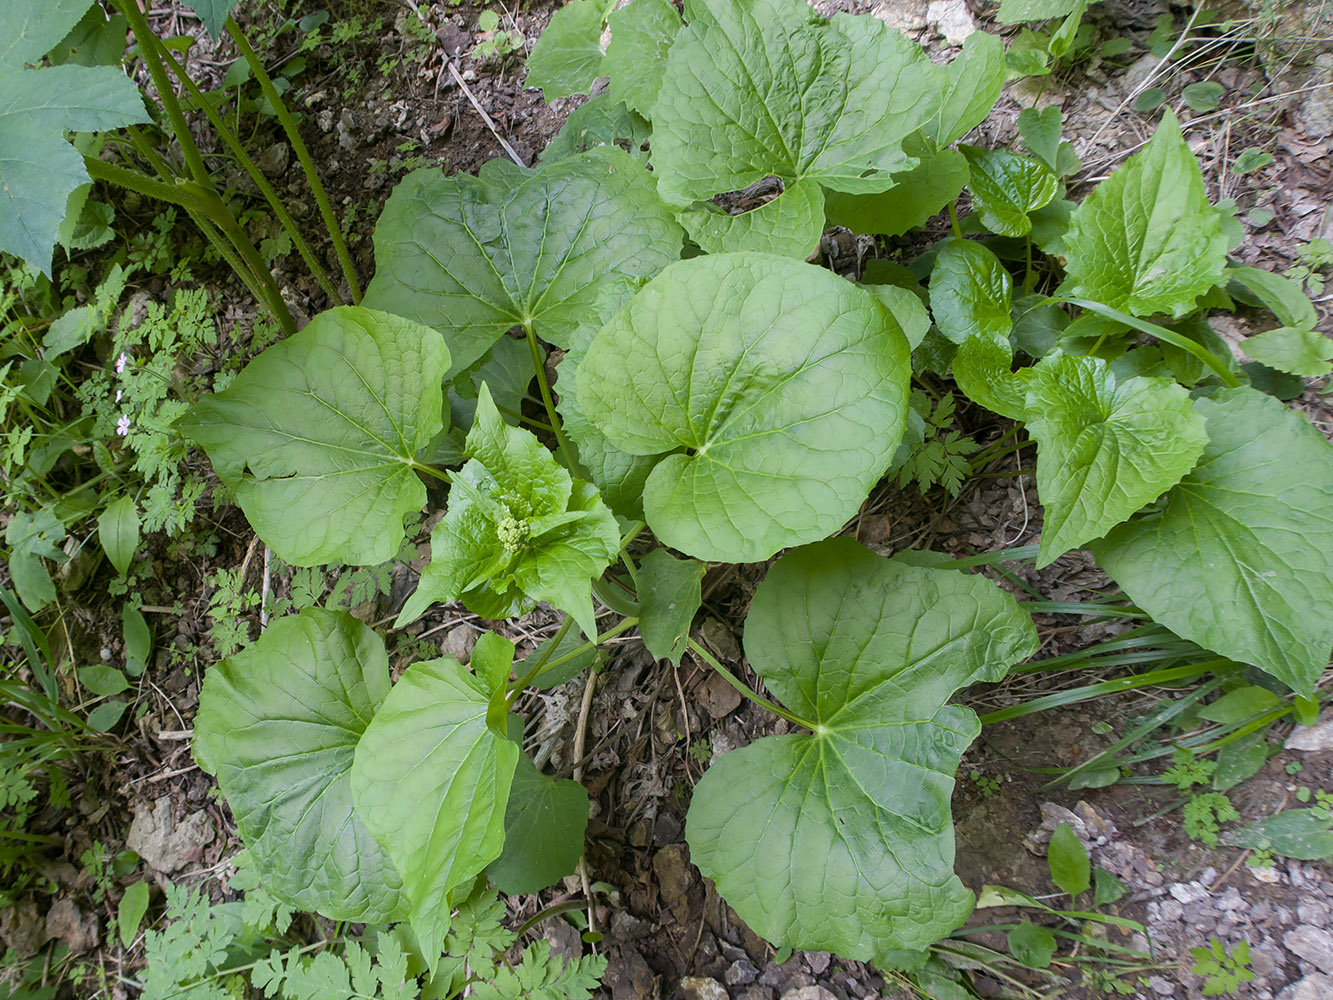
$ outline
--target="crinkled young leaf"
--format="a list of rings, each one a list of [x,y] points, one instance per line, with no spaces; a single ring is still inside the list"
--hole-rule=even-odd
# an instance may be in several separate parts
[[[894,175],[894,186],[883,194],[855,195],[832,191],[825,191],[825,213],[829,224],[846,226],[855,232],[885,235],[900,235],[920,226],[940,212],[961,193],[969,177],[967,160],[956,149],[932,148],[924,142],[908,141],[905,148],[921,162],[913,169]]]
[[[965,39],[962,51],[947,67],[947,75],[939,108],[923,126],[923,132],[936,143],[945,146],[957,140],[985,120],[1000,96],[1006,75],[1004,45],[999,36],[985,31],[975,31]]]
[[[28,261],[50,278],[53,246],[71,192],[89,180],[81,155],[65,140],[65,131],[96,131],[149,121],[143,99],[137,85],[117,68],[68,65],[30,71],[15,65],[0,65],[0,249]],[[49,44],[59,41],[63,31]]]
[[[612,34],[603,66],[605,74],[610,77],[609,93],[611,100],[623,102],[646,118],[650,118],[666,66],[667,53],[682,25],[680,14],[669,0],[633,0],[608,18]]]
[[[609,565],[619,552],[619,533],[614,517],[590,484],[572,478],[530,432],[505,424],[483,384],[466,446],[472,457],[453,478],[446,515],[432,533],[432,558],[399,618],[399,625],[415,619],[433,602],[459,600],[483,618],[500,619],[525,613],[539,600],[546,600],[571,614],[587,635],[596,635],[589,582]]]
[[[992,335],[976,334],[967,338],[960,346],[952,362],[953,374],[958,385],[969,399],[1003,416],[1016,420],[1028,420],[1027,392],[1032,376],[1032,369],[1026,368],[1013,371],[1013,351],[1006,337]]]
[[[391,688],[384,642],[369,628],[345,613],[314,608],[274,621],[257,642],[206,672],[194,725],[193,754],[202,768],[216,776],[266,889],[291,906],[337,920],[382,924],[398,917],[401,882],[398,871],[354,807],[350,779],[354,751]]]
[[[1242,340],[1239,346],[1249,356],[1274,369],[1305,377],[1319,377],[1333,371],[1333,341],[1316,330],[1287,327],[1282,327]]]
[[[530,326],[545,340],[565,347],[581,323],[587,301],[611,293],[627,299],[644,279],[679,257],[683,234],[671,211],[657,197],[653,178],[631,155],[608,145],[529,170],[498,159],[485,164],[477,177],[462,174],[447,178],[434,169],[411,173],[393,192],[375,230],[377,272],[366,293],[365,304],[416,320],[443,332],[453,357],[451,375],[469,366],[513,326]]]
[[[554,14],[527,59],[527,87],[541,88],[546,102],[577,93],[590,93],[594,79],[603,74],[603,52],[600,41],[609,8],[615,5],[605,0],[571,0]]]
[[[643,492],[647,522],[662,541],[699,559],[737,562],[763,560],[779,549],[827,536],[851,517],[893,457],[906,417],[910,357],[897,320],[875,297],[826,271],[787,258],[748,253],[705,256],[674,264],[650,282],[598,333],[579,369],[579,407],[616,447],[632,455],[660,456]]]
[[[410,924],[422,944],[422,955],[432,967],[440,955],[449,925],[453,889],[469,884],[501,851],[504,841],[504,816],[520,748],[487,716],[496,690],[450,657],[412,664],[386,697],[357,746],[351,772],[351,788],[358,815],[385,850],[401,875]]]
[[[1180,636],[1236,660],[1256,665],[1308,698],[1327,664],[1333,640],[1333,570],[1325,556],[1333,542],[1333,447],[1300,415],[1254,389],[1237,387],[1195,401],[1194,406],[1205,419],[1209,442],[1197,467],[1169,492],[1162,508],[1116,528],[1091,547],[1100,563],[1139,607]]]
[[[893,175],[915,166],[901,144],[940,107],[942,78],[919,47],[873,17],[838,14],[830,24],[815,14],[803,0],[690,0],[686,6],[686,25],[671,44],[657,102],[653,105],[653,161],[663,199],[682,207],[725,191],[740,190],[770,174],[789,182],[808,177],[828,188],[854,193],[882,192],[893,186]]]
[[[319,314],[303,331],[270,347],[250,363],[223,392],[197,402],[178,427],[206,450],[219,477],[232,489],[255,531],[285,561],[296,566],[335,562],[369,565],[389,561],[401,547],[403,515],[422,509],[427,494],[411,463],[443,427],[443,377],[451,358],[439,334],[410,320],[360,307],[343,306]]]
[[[748,212],[732,216],[706,203],[681,211],[680,220],[692,238],[707,253],[735,252],[747,250],[805,259],[817,248],[824,229],[824,195],[818,183],[807,179],[790,184],[779,196]]]
[[[1207,442],[1203,419],[1193,410],[1187,391],[1169,379],[1133,377],[1119,384],[1105,362],[1097,358],[1056,355],[1036,365],[1027,395],[1028,431],[1038,445],[1037,484],[1045,515],[1037,564],[1041,568],[1066,552],[1102,535],[1171,488],[1196,464]]]
[[[608,95],[602,94],[592,98],[571,113],[558,134],[539,155],[541,162],[552,162],[582,153],[599,146],[624,143],[634,158],[646,163],[648,155],[639,149],[649,139],[650,127],[647,121],[623,103],[613,103]]]
[[[950,238],[939,249],[930,279],[931,309],[940,332],[952,342],[961,344],[973,335],[991,338],[1006,337],[1012,326],[1011,314],[1012,278],[992,251],[980,243],[973,240]]]
[[[877,557],[850,539],[838,538],[791,552],[776,563],[754,596],[745,631],[746,658],[776,699],[805,722],[811,733],[766,737],[720,757],[696,786],[686,822],[691,858],[750,927],[770,941],[795,948],[827,950],[852,959],[878,961],[894,950],[921,951],[961,924],[971,909],[973,896],[955,876],[950,797],[960,756],[981,729],[972,711],[946,703],[958,688],[980,681],[994,681],[1038,648],[1037,632],[1012,598],[986,579],[949,570],[917,567]]]
[[[643,559],[637,578],[640,609],[640,633],[649,652],[655,659],[668,659],[678,667],[685,648],[691,623],[701,604],[701,581],[706,569],[704,564],[692,559],[679,560],[662,548],[655,548]]]
[[[1064,294],[1087,298],[1140,316],[1164,312],[1179,317],[1193,310],[1199,297],[1219,283],[1225,270],[1227,243],[1217,210],[1208,201],[1199,165],[1184,140],[1176,117],[1168,109],[1150,142],[1097,187],[1074,212],[1063,242],[1067,259]]]
[[[8,0],[4,9],[5,26],[4,38],[0,40],[0,65],[11,65],[17,68],[26,63],[36,63],[75,27],[91,5],[92,0]]]
[[[1028,213],[1042,208],[1051,202],[1058,190],[1058,183],[1054,174],[1038,161],[1003,150],[988,150],[963,144],[959,149],[967,159],[970,167],[969,189],[982,222],[992,231],[1005,236],[1018,237],[1029,233],[1033,225]]]

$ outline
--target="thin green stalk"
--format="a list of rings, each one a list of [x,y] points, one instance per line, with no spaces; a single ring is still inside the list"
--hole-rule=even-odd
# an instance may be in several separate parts
[[[334,286],[325,269],[316,257],[276,192],[253,160],[201,90],[165,47],[161,54],[167,65],[195,101],[269,204],[278,220],[290,237],[308,268],[333,303],[340,303],[344,301]]]
[[[1039,549],[1038,545],[1029,545],[999,550],[953,561],[949,568],[958,569],[990,565],[1006,562],[1017,562],[1035,559]]]
[[[693,652],[707,663],[743,696],[761,707],[793,724],[812,731],[818,731],[821,727],[814,723],[804,720],[772,701],[748,688],[693,638],[687,637],[687,645]]]
[[[295,122],[268,75],[262,62],[233,18],[228,16],[225,27],[250,67],[264,94],[273,108],[304,171],[333,244],[349,288],[354,304],[359,304],[362,296],[361,289],[338,221],[334,213],[312,158],[300,135]]]
[[[414,460],[410,463],[414,470],[446,483],[452,484],[453,480],[452,475],[446,470],[439,470],[432,466],[420,463]]]
[[[1025,294],[1031,294],[1035,286],[1036,274],[1033,267],[1032,241],[1030,231],[1025,238],[1025,273],[1022,287]]]
[[[540,673],[553,652],[568,633],[573,624],[573,618],[567,614],[547,647],[541,654],[525,676],[512,686],[506,696],[508,701],[512,702],[534,679]]]
[[[511,702],[537,676],[573,660],[601,644],[624,633],[638,624],[638,618],[624,618],[617,625],[593,639],[582,644],[570,652],[547,662],[544,666],[538,665],[517,684],[512,686],[508,697]],[[555,641],[551,643],[550,650],[554,650],[558,646],[561,633],[557,632]],[[567,617],[562,626],[562,631],[568,625],[572,624],[572,620]]]
[[[956,212],[956,201],[950,201],[948,204],[948,209],[950,220],[952,235],[957,239],[964,239]]]
[[[523,329],[528,343],[541,398],[566,467],[572,471],[578,467],[573,459],[573,452],[564,433],[560,419],[555,407],[549,383],[546,374],[544,360],[535,333],[530,325],[525,325]]]

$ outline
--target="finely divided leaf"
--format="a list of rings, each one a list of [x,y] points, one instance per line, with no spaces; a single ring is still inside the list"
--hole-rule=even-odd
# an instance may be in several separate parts
[[[608,18],[612,34],[606,53],[604,71],[610,78],[609,93],[612,100],[621,101],[646,118],[650,118],[666,66],[667,53],[682,25],[681,17],[670,0],[633,0]]]
[[[812,732],[768,737],[720,757],[696,787],[686,823],[692,859],[752,929],[778,945],[831,951],[856,960],[885,961],[893,951],[921,951],[964,921],[974,897],[955,876],[950,797],[960,756],[981,729],[971,710],[946,704],[958,687],[995,679],[1039,647],[1035,629],[1011,597],[982,577],[906,565],[875,556],[850,539],[840,538],[796,550],[779,560],[755,594],[745,629],[746,658],[771,691]]]
[[[1119,384],[1105,362],[1096,358],[1056,355],[1035,366],[1027,397],[1028,431],[1038,444],[1037,484],[1046,513],[1037,565],[1041,568],[1066,552],[1102,535],[1171,488],[1195,465],[1207,444],[1203,420],[1193,409],[1187,391],[1169,379],[1134,377]]]
[[[1011,316],[1012,278],[992,251],[977,241],[952,238],[944,242],[939,250],[930,278],[931,309],[940,332],[953,343],[961,344],[974,335],[991,338],[1006,338],[1012,326]]]
[[[1067,279],[1061,293],[1091,299],[1137,315],[1168,313],[1179,318],[1195,308],[1197,299],[1223,279],[1227,248],[1218,211],[1208,202],[1200,169],[1173,115],[1168,109],[1150,143],[1100,184],[1074,212],[1063,242],[1067,259]]]
[[[982,222],[995,233],[1013,237],[1023,236],[1031,231],[1032,223],[1028,213],[1042,208],[1051,202],[1059,189],[1055,175],[1040,162],[1003,150],[988,150],[963,144],[959,149],[967,159],[970,167],[969,187]]]
[[[453,889],[468,885],[500,853],[504,840],[504,816],[520,748],[487,721],[495,690],[450,657],[413,664],[388,694],[357,746],[351,772],[352,793],[358,815],[383,847],[402,876],[404,897],[412,927],[422,945],[422,955],[433,968],[440,955],[449,925]]]
[[[397,870],[354,808],[349,777],[357,744],[391,689],[384,642],[367,627],[343,612],[310,609],[275,621],[256,643],[206,672],[194,729],[193,753],[202,768],[216,776],[266,889],[289,905],[337,920],[382,924],[398,917],[400,880]]]
[[[905,423],[910,362],[906,341],[893,314],[871,295],[824,270],[786,258],[749,253],[708,256],[676,263],[647,285],[598,333],[579,369],[579,408],[622,452],[660,458],[647,480],[644,496],[646,520],[663,542],[703,560],[762,561],[780,548],[826,537],[851,517],[893,457]]]
[[[682,207],[720,193],[744,188],[770,174],[789,181],[810,177],[826,187],[857,194],[885,191],[894,184],[892,176],[915,165],[903,151],[902,142],[940,108],[943,71],[936,71],[921,48],[874,18],[838,14],[830,24],[814,14],[804,0],[691,0],[686,6],[686,24],[670,48],[659,95],[653,107],[653,160],[663,198]]]
[[[680,212],[680,220],[691,237],[707,253],[735,252],[747,250],[805,259],[818,248],[825,220],[823,191],[817,182],[802,180],[789,185],[779,196],[754,209],[738,215],[729,215],[706,202]]]
[[[1122,525],[1091,546],[1099,562],[1140,608],[1178,635],[1237,660],[1256,665],[1308,698],[1327,664],[1333,640],[1333,572],[1325,555],[1333,544],[1333,448],[1304,417],[1256,390],[1238,387],[1196,400],[1194,406],[1205,419],[1209,442],[1197,467],[1169,492],[1163,509]]]
[[[469,366],[512,326],[530,326],[547,341],[566,347],[582,321],[587,302],[601,295],[630,296],[640,283],[679,256],[683,233],[669,209],[657,198],[653,177],[627,153],[607,145],[530,170],[493,159],[475,177],[422,170],[409,175],[393,192],[375,230],[377,274],[367,291],[364,304],[416,320],[443,332],[453,358],[452,375]]]
[[[149,121],[141,94],[133,81],[115,68],[65,65],[35,71],[0,64],[0,250],[27,260],[50,278],[53,245],[71,192],[89,180],[81,155],[65,140],[65,131],[96,131]],[[50,42],[58,42],[64,31]]]
[[[335,561],[354,564],[378,564],[393,557],[402,543],[402,516],[422,508],[427,494],[411,463],[442,428],[443,396],[441,381],[450,356],[437,332],[405,319],[359,307],[344,307],[323,312],[299,333],[271,347],[249,364],[224,391],[199,401],[179,425],[183,432],[206,449],[219,476],[233,491],[256,532],[287,563],[310,566]]]

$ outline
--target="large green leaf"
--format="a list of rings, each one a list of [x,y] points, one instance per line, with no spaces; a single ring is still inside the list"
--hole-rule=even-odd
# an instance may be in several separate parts
[[[441,954],[453,903],[452,890],[470,883],[502,850],[507,802],[520,748],[506,737],[504,715],[492,712],[492,704],[504,683],[476,676],[450,657],[412,664],[389,693],[357,746],[351,773],[352,793],[358,815],[387,852],[402,877],[410,923],[422,945],[422,954],[432,966]]]
[[[946,703],[960,686],[996,679],[1039,647],[1034,627],[1012,598],[983,577],[912,566],[877,557],[850,539],[840,538],[796,550],[779,560],[755,594],[743,637],[748,661],[776,698],[811,732],[768,737],[719,758],[695,789],[685,830],[694,862],[751,928],[773,942],[795,948],[828,950],[855,960],[884,960],[892,951],[921,951],[964,921],[974,898],[954,874],[950,799],[960,755],[981,729],[972,711]]]
[[[931,309],[940,332],[953,343],[961,344],[974,334],[993,339],[1007,337],[1011,327],[1012,278],[992,251],[977,241],[951,238],[940,247],[930,278]]]
[[[622,103],[613,103],[607,94],[601,94],[592,98],[571,113],[557,135],[538,156],[541,161],[550,162],[577,155],[599,146],[623,143],[634,157],[646,163],[648,155],[640,150],[649,137],[650,128],[646,120]]]
[[[92,4],[92,0],[8,0],[4,7],[4,36],[0,41],[0,66],[8,65],[17,68],[26,63],[36,63],[75,27]]]
[[[769,174],[791,181],[809,177],[830,188],[858,194],[884,191],[893,185],[892,175],[914,166],[901,143],[940,108],[943,71],[936,71],[921,48],[872,17],[838,14],[831,23],[815,15],[804,0],[688,0],[686,23],[671,45],[658,99],[653,107],[653,160],[663,198],[682,207],[722,192],[742,189]]]
[[[227,389],[196,404],[179,425],[182,431],[206,449],[220,478],[232,489],[255,531],[286,563],[311,566],[332,561],[375,565],[393,557],[401,546],[403,515],[422,509],[427,494],[413,467],[414,458],[442,428],[443,392],[441,381],[450,357],[439,334],[412,321],[359,307],[341,307],[321,313],[301,332],[267,349],[241,372]]]
[[[413,172],[393,191],[375,231],[376,273],[363,302],[436,328],[444,334],[453,360],[451,375],[471,365],[505,332],[515,326],[533,327],[545,340],[565,347],[581,323],[587,301],[612,292],[626,299],[642,281],[679,256],[684,234],[670,211],[657,197],[652,176],[626,152],[607,145],[530,170],[499,159],[486,163],[477,177],[462,174],[447,178],[435,169]]]
[[[952,371],[957,383],[967,397],[994,412],[1015,420],[1028,419],[1027,390],[1033,374],[1031,368],[1023,368],[1013,372],[1013,351],[1007,338],[992,334],[973,334],[961,344],[952,362]]]
[[[922,131],[937,144],[947,145],[957,140],[986,119],[1001,94],[1006,74],[1004,45],[999,36],[985,31],[975,31],[965,40],[962,51],[948,66],[940,105]]]
[[[1196,464],[1207,442],[1203,418],[1196,413],[1185,390],[1170,379],[1135,377],[1118,384],[1105,361],[1096,358],[1055,355],[1034,367],[1027,398],[1028,431],[1038,444],[1037,485],[1045,513],[1037,565],[1043,567],[1062,554],[1102,535],[1171,488]]]
[[[612,100],[623,102],[646,118],[650,118],[666,66],[667,53],[682,24],[681,17],[670,0],[632,0],[608,18],[612,34],[606,53],[604,71],[610,78],[609,93]]]
[[[1091,547],[1099,562],[1140,608],[1178,635],[1237,660],[1256,665],[1308,698],[1328,663],[1333,639],[1333,572],[1326,555],[1333,543],[1333,447],[1299,414],[1256,390],[1238,387],[1196,400],[1194,406],[1205,419],[1209,442],[1197,467],[1169,492],[1163,508],[1116,528]]]
[[[701,257],[674,264],[642,289],[596,336],[579,370],[579,407],[617,448],[630,454],[663,456],[648,477],[644,493],[645,518],[662,541],[699,559],[738,562],[766,559],[781,548],[826,537],[853,515],[892,458],[905,425],[910,361],[905,338],[894,315],[872,295],[826,271],[788,258],[745,253]]]
[[[961,193],[969,177],[969,169],[965,156],[953,149],[933,147],[925,142],[914,139],[907,144],[906,149],[920,161],[913,169],[893,175],[894,186],[884,193],[854,195],[828,190],[825,195],[825,214],[831,224],[847,226],[855,232],[885,235],[900,235],[920,226],[940,212]]]
[[[541,88],[546,102],[577,93],[590,93],[595,79],[603,73],[603,53],[600,42],[610,4],[603,0],[571,0],[553,15],[527,60],[526,87]]]
[[[970,170],[968,185],[981,220],[992,232],[1011,237],[1023,236],[1032,230],[1032,222],[1027,213],[1043,208],[1052,201],[1058,191],[1058,183],[1054,174],[1041,162],[1004,150],[988,150],[963,144],[959,149],[967,159]]]
[[[1063,241],[1067,259],[1065,293],[1094,300],[1137,315],[1168,313],[1178,317],[1194,310],[1197,299],[1223,279],[1227,247],[1218,212],[1208,201],[1199,165],[1184,140],[1177,120],[1168,109],[1151,141],[1097,187],[1073,213]]]
[[[1282,327],[1244,339],[1239,345],[1247,354],[1271,368],[1305,377],[1319,377],[1333,372],[1333,341],[1317,330],[1288,327]]]
[[[447,513],[432,534],[432,558],[398,620],[400,624],[413,620],[433,602],[460,600],[471,610],[485,618],[500,619],[524,613],[543,599],[570,613],[589,637],[596,634],[591,597],[591,578],[600,574],[619,553],[619,533],[614,517],[590,484],[572,478],[530,432],[505,424],[483,384],[466,446],[472,458],[453,476]]]
[[[12,65],[0,65],[0,249],[28,261],[50,277],[53,245],[71,193],[89,180],[81,155],[65,140],[65,131],[95,131],[149,121],[141,94],[134,82],[116,68],[67,65],[29,71]],[[50,41],[52,45],[64,35],[63,31]]]
[[[339,920],[381,924],[396,918],[400,905],[398,872],[354,809],[349,776],[356,746],[390,690],[387,655],[382,640],[365,625],[345,613],[312,608],[274,621],[258,641],[206,673],[194,726],[193,753],[202,768],[216,776],[266,888],[289,905]]]
[[[692,238],[707,253],[735,252],[747,250],[805,259],[818,248],[824,228],[824,198],[822,188],[814,181],[805,180],[792,183],[777,197],[756,208],[738,215],[728,215],[707,202],[682,211],[679,218]]]

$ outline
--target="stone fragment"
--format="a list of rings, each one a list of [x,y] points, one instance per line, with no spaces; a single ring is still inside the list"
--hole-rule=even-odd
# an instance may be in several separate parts
[[[781,1000],[838,1000],[837,996],[823,987],[815,985],[811,985],[790,990],[782,995]]]
[[[1175,883],[1168,888],[1172,897],[1183,904],[1193,903],[1207,898],[1209,893],[1198,881],[1188,883]]]
[[[1165,978],[1161,976],[1153,976],[1148,979],[1149,985],[1156,994],[1163,996],[1169,996],[1174,994],[1176,986]]]
[[[925,29],[929,23],[927,10],[928,6],[927,0],[882,0],[871,9],[871,14],[889,27],[904,32],[913,32]]]
[[[730,1000],[729,995],[723,985],[716,980],[710,978],[696,977],[685,977],[680,980],[679,987],[684,1000]]]
[[[959,46],[972,34],[976,32],[977,27],[964,0],[932,0],[927,9],[927,23],[934,27],[950,46]]]
[[[805,952],[805,962],[810,971],[816,975],[822,975],[828,968],[831,961],[831,953],[825,951]]]
[[[35,955],[46,939],[43,932],[44,927],[35,901],[30,898],[25,898],[11,906],[0,909],[0,939],[14,952],[14,956],[18,961],[23,961]]]
[[[290,148],[286,142],[276,142],[269,146],[260,153],[256,160],[256,164],[264,175],[271,178],[280,176],[286,172],[290,161]]]
[[[1323,973],[1333,973],[1333,935],[1324,929],[1308,925],[1301,925],[1285,933],[1282,938],[1283,943],[1287,950],[1316,966]]]
[[[655,977],[643,957],[637,950],[627,947],[615,947],[609,953],[607,969],[602,981],[605,988],[610,990],[612,1000],[651,1000],[656,996]]]
[[[654,855],[652,865],[657,877],[663,902],[672,910],[683,910],[687,904],[687,895],[692,883],[692,872],[689,865],[687,847],[680,844],[671,844],[660,848]]]
[[[150,807],[143,803],[136,804],[135,816],[127,835],[126,844],[129,849],[137,852],[152,869],[167,874],[171,874],[200,859],[202,848],[214,840],[215,832],[213,822],[204,811],[187,814],[180,822],[175,821],[170,796],[162,796]]]
[[[1296,982],[1291,983],[1278,994],[1276,1000],[1326,1000],[1333,995],[1333,977],[1320,973],[1313,973]]]
[[[758,974],[758,970],[747,957],[742,957],[729,966],[724,977],[728,986],[747,985],[754,982]]]
[[[1315,57],[1309,90],[1295,110],[1294,116],[1296,121],[1311,139],[1323,139],[1333,134],[1333,53],[1325,52]]]
[[[1307,752],[1318,752],[1333,749],[1333,709],[1327,709],[1322,713],[1313,726],[1296,726],[1285,742],[1284,747],[1289,750],[1297,750]]]
[[[469,623],[462,623],[450,629],[445,635],[441,643],[441,656],[452,657],[464,665],[468,665],[474,648],[481,632]]]
[[[48,911],[45,923],[46,938],[64,941],[72,954],[81,954],[94,948],[98,942],[98,918],[93,914],[82,912],[70,898],[66,897],[56,901]]]

